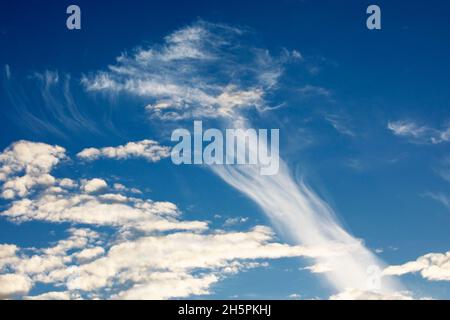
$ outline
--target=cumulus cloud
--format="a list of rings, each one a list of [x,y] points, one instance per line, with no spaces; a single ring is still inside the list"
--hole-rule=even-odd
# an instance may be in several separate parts
[[[97,178],[94,178],[94,179],[82,181],[82,190],[88,193],[93,193],[106,188],[108,186],[105,180]]]
[[[392,131],[395,135],[409,139],[409,141],[417,143],[436,144],[444,143],[450,141],[450,128],[445,128],[441,130],[418,124],[412,121],[404,120],[399,121],[393,121],[388,123],[388,129]]]
[[[388,275],[394,275],[398,276],[410,273],[419,273],[424,278],[428,280],[435,281],[450,281],[450,251],[445,253],[431,253],[424,255],[413,261],[408,262],[404,264],[395,266],[390,266],[383,270],[383,274]]]
[[[55,291],[51,291],[53,292],[48,292],[38,295],[34,296],[30,296],[24,297],[24,299],[29,300],[66,300],[75,299],[79,298],[76,295],[66,291],[59,291],[61,292]]]
[[[319,263],[303,268],[306,270],[308,270],[313,273],[324,273],[332,271],[332,268],[329,266],[323,263]]]
[[[331,296],[329,300],[411,300],[413,299],[409,292],[403,291],[399,292],[387,293],[382,293],[374,291],[366,291],[358,289],[352,288]]]
[[[65,158],[65,149],[59,146],[54,146],[43,143],[37,143],[23,140],[14,143],[3,151],[0,155],[0,182],[3,182],[2,189],[2,197],[6,199],[11,199],[17,197],[23,197],[29,194],[30,190],[37,185],[48,186],[54,184],[56,180],[49,173],[59,162]]]
[[[33,199],[22,199],[13,202],[11,206],[0,214],[16,222],[36,220],[58,223],[69,222],[102,226],[113,226],[125,228],[133,228],[146,231],[180,229],[184,230],[203,229],[207,227],[206,223],[198,221],[178,221],[176,218],[179,212],[175,204],[168,202],[157,202],[129,197],[121,197],[116,194],[111,195],[67,194],[50,194],[44,193]]]
[[[18,223],[35,220],[57,223],[67,222],[120,227],[127,229],[138,229],[143,231],[180,229],[185,230],[199,230],[207,228],[207,223],[198,221],[181,221],[177,219],[179,211],[175,204],[169,202],[145,200],[138,198],[125,196],[119,193],[103,193],[108,186],[105,180],[98,178],[88,180],[82,179],[80,183],[68,178],[57,179],[50,175],[51,170],[62,160],[66,157],[64,148],[41,143],[36,143],[25,141],[19,141],[7,148],[0,156],[0,176],[3,180],[8,179],[3,186],[4,193],[10,191],[16,196],[16,192],[23,198],[12,201],[7,209],[0,212],[0,215]],[[137,147],[132,144],[128,144],[115,153],[120,157],[124,155],[136,154],[142,151],[146,156],[154,158],[154,150],[146,145]],[[21,178],[29,181],[24,191],[11,183]],[[115,186],[124,191],[139,193],[138,189],[125,190],[123,185],[119,184]],[[28,194],[38,183],[41,188],[32,194]]]
[[[92,248],[87,248],[79,252],[74,255],[76,259],[80,262],[91,260],[94,258],[98,258],[96,257],[103,255],[105,252],[104,248],[100,247],[96,247]]]
[[[0,277],[0,299],[13,298],[28,293],[32,286],[32,284],[30,280],[27,276],[18,274],[2,274]]]
[[[77,276],[72,278],[67,285],[71,289],[90,291],[99,289],[115,283],[127,283],[131,281],[140,284],[149,282],[149,288],[160,278],[161,286],[166,287],[165,279],[171,284],[173,280],[182,281],[188,279],[197,283],[202,282],[201,278],[195,278],[190,274],[195,270],[209,270],[209,280],[212,275],[217,282],[224,273],[233,272],[246,266],[245,262],[249,260],[262,259],[272,259],[284,257],[302,256],[306,251],[300,247],[296,247],[270,242],[273,235],[267,227],[255,227],[252,231],[208,234],[198,234],[186,232],[173,233],[165,236],[149,236],[130,241],[125,241],[111,247],[106,256],[77,268]],[[154,292],[148,298],[158,297],[166,298],[167,291],[159,294],[157,290],[151,290]],[[180,288],[175,288],[172,297],[181,295],[176,291]],[[235,250],[236,246],[239,246],[239,250]],[[137,288],[132,288],[133,293]],[[149,256],[147,252],[153,252]],[[234,264],[239,261],[243,262]],[[128,292],[125,296],[129,296]]]
[[[167,234],[147,235],[132,234],[124,237],[122,231],[112,235],[101,234],[86,228],[73,228],[69,230],[69,238],[58,241],[54,246],[48,248],[34,249],[30,255],[25,249],[10,245],[1,245],[0,250],[1,257],[14,257],[0,271],[0,296],[13,298],[27,294],[36,283],[42,283],[64,289],[60,291],[49,291],[36,296],[25,296],[26,299],[75,299],[82,298],[127,299],[167,299],[209,294],[213,285],[230,275],[249,268],[267,266],[259,260],[306,256],[320,254],[320,249],[295,246],[274,242],[274,234],[267,226],[257,226],[248,231],[238,232],[176,232]]]
[[[0,296],[4,298],[50,299],[106,298],[129,299],[164,299],[185,297],[210,293],[213,285],[230,275],[246,269],[267,266],[262,260],[304,256],[309,257],[340,251],[332,248],[292,246],[274,241],[274,233],[267,227],[261,225],[243,232],[211,230],[205,221],[182,221],[180,210],[171,202],[150,200],[127,196],[119,193],[132,190],[117,182],[111,190],[102,178],[76,180],[62,177],[54,179],[53,183],[28,193],[20,199],[11,199],[0,215],[14,222],[39,221],[50,223],[69,223],[75,226],[68,229],[68,236],[45,248],[22,248],[12,244],[0,244]],[[13,145],[2,154],[2,174],[9,178],[22,173],[33,175],[50,174],[52,169],[66,156],[64,148],[42,144],[20,142]],[[49,291],[38,295],[28,294],[38,282],[49,285]],[[102,226],[109,226],[113,232],[101,233],[93,229]]]
[[[89,161],[96,160],[100,158],[120,159],[135,158],[143,158],[150,162],[156,162],[162,159],[170,156],[170,147],[162,146],[157,142],[152,140],[143,140],[136,142],[130,142],[124,145],[113,147],[106,147],[98,149],[96,148],[86,148],[77,154],[78,158]]]

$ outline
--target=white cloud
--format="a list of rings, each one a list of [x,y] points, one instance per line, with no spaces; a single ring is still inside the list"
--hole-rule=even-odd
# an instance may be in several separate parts
[[[121,299],[140,300],[144,299],[157,300],[173,298],[185,298],[194,295],[205,295],[210,294],[210,287],[220,280],[218,276],[211,274],[199,277],[194,277],[188,274],[166,273],[152,273],[144,284],[136,284],[131,288],[116,295],[112,298]]]
[[[23,295],[28,293],[32,286],[32,282],[27,276],[16,274],[2,274],[0,277],[0,299],[11,298],[18,296]]]
[[[83,250],[82,251],[75,254],[74,257],[80,262],[88,261],[98,257],[99,256],[104,254],[105,252],[104,248],[100,247],[96,247],[92,248],[88,248]]]
[[[180,213],[176,205],[169,202],[156,202],[122,195],[118,193],[86,194],[76,188],[78,183],[70,178],[55,179],[64,192],[53,192],[53,185],[29,197],[12,201],[9,207],[0,214],[15,222],[32,221],[44,221],[52,223],[66,222],[94,226],[110,226],[116,231],[111,234],[104,235],[87,228],[72,228],[68,230],[70,237],[60,240],[48,248],[28,249],[9,244],[0,245],[0,271],[3,287],[2,296],[15,297],[23,296],[27,299],[71,299],[84,298],[157,299],[179,298],[210,293],[213,285],[230,275],[249,268],[262,267],[268,265],[262,260],[292,257],[312,257],[338,254],[349,249],[341,247],[309,247],[293,246],[273,241],[274,234],[268,227],[260,226],[241,232],[209,230],[206,222],[180,220]],[[42,283],[64,290],[47,292],[37,296],[26,296],[35,283]],[[82,180],[80,189],[90,192],[96,190],[99,184],[105,187],[106,183],[97,183],[89,189],[90,181]],[[118,183],[113,189],[126,192],[126,187]],[[52,170],[50,164],[46,170]]]
[[[170,148],[165,146],[160,146],[157,141],[149,140],[144,140],[136,142],[130,142],[124,145],[113,147],[105,147],[100,149],[94,148],[86,148],[76,155],[81,159],[90,161],[99,159],[100,158],[121,159],[134,158],[143,158],[150,162],[156,162],[162,159],[170,156]]]
[[[51,291],[53,292],[48,292],[35,296],[28,296],[24,298],[27,300],[66,300],[74,299],[78,298],[69,292],[65,291],[57,292],[59,291]]]
[[[5,64],[5,75],[7,79],[10,79],[11,78],[11,74],[10,67],[8,64]]]
[[[16,262],[17,262],[18,258],[16,254],[18,250],[17,246],[16,245],[6,244],[0,244],[0,272],[6,267]]]
[[[169,120],[175,120],[195,118],[231,118],[237,111],[252,108],[266,110],[264,98],[266,92],[276,84],[282,72],[282,64],[288,60],[302,60],[298,51],[289,52],[285,50],[283,55],[279,58],[272,57],[267,50],[246,46],[242,43],[238,46],[234,43],[245,31],[224,25],[197,21],[191,25],[183,28],[167,36],[163,44],[136,49],[133,55],[123,54],[118,57],[115,65],[109,66],[108,71],[101,71],[84,77],[82,81],[87,90],[95,92],[124,93],[140,97],[146,101],[146,109],[150,117]],[[245,63],[241,60],[245,56]]]
[[[112,94],[124,93],[142,100],[150,117],[166,120],[177,120],[197,118],[220,118],[228,129],[237,126],[246,127],[246,111],[255,109],[259,111],[267,110],[272,90],[276,89],[287,61],[301,60],[297,53],[289,53],[276,58],[267,50],[248,46],[237,37],[243,32],[220,25],[198,22],[176,33],[177,42],[174,46],[172,35],[168,36],[162,45],[137,49],[134,54],[125,54],[119,57],[116,63],[105,71],[97,72],[84,77],[83,82],[87,90]],[[327,247],[337,244],[354,250],[342,251],[340,256],[320,257],[319,262],[333,265],[333,271],[323,274],[334,288],[341,290],[347,287],[365,288],[367,278],[367,267],[373,265],[383,266],[382,262],[357,239],[343,229],[331,208],[304,184],[298,185],[283,162],[281,171],[277,176],[261,178],[257,167],[220,166],[213,168],[224,180],[256,201],[280,231],[297,243],[310,247],[316,245]],[[310,86],[304,89],[304,94],[313,94],[329,95],[329,91]],[[396,281],[386,281],[386,290],[397,291],[398,287]],[[178,50],[187,47],[191,49]]]
[[[304,268],[306,270],[308,270],[313,273],[322,273],[331,272],[332,270],[333,269],[329,266],[325,264],[322,263],[318,263]]]
[[[31,142],[22,140],[14,143],[3,151],[0,155],[0,182],[4,182],[2,186],[2,197],[6,199],[11,199],[18,196],[21,197],[28,195],[32,188],[36,186],[48,186],[55,183],[55,178],[48,173],[65,157],[65,149],[59,146],[54,146],[42,143]]]
[[[258,166],[221,166],[213,167],[214,171],[229,184],[244,193],[256,202],[267,215],[277,229],[293,242],[306,247],[321,247],[325,249],[323,253],[316,255],[313,260],[315,267],[307,270],[314,271],[323,271],[323,266],[327,267],[328,271],[320,273],[336,291],[341,292],[348,288],[366,290],[369,278],[368,267],[377,266],[382,269],[384,265],[380,259],[365,247],[363,243],[345,230],[338,221],[333,210],[304,183],[298,184],[292,176],[290,171],[284,162],[280,161],[280,169],[277,175],[269,176],[260,176]],[[397,292],[401,286],[393,279],[384,279],[383,284],[383,292]],[[321,266],[320,270],[317,266]]]
[[[349,289],[336,294],[331,296],[329,300],[410,300],[414,299],[410,296],[409,292],[405,292],[383,293],[375,291],[366,291],[358,289]]]
[[[64,188],[73,188],[77,187],[77,183],[74,180],[66,178],[64,178],[59,181],[59,185]]]
[[[14,221],[19,222],[34,220],[46,221],[55,223],[70,222],[84,224],[100,225],[139,229],[144,231],[159,230],[171,230],[175,229],[188,230],[199,230],[207,228],[207,224],[199,221],[180,221],[175,218],[179,215],[177,207],[173,203],[167,202],[157,202],[128,197],[125,203],[121,197],[117,202],[117,197],[106,197],[84,194],[49,194],[45,193],[40,195],[35,199],[22,199],[13,202],[11,206],[0,214]]]
[[[4,297],[16,297],[27,294],[35,283],[40,282],[63,289],[63,291],[50,291],[37,296],[26,296],[25,299],[65,299],[88,298],[145,299],[157,299],[180,298],[195,295],[210,294],[212,285],[228,276],[248,268],[267,266],[258,260],[315,255],[318,250],[273,242],[273,233],[268,227],[258,226],[246,232],[219,232],[201,233],[183,232],[146,236],[132,235],[130,239],[123,238],[120,231],[108,241],[100,241],[100,235],[89,229],[71,229],[69,238],[61,240],[52,247],[39,249],[31,256],[27,255],[23,249],[12,246],[2,246],[0,252],[2,256],[15,257],[15,261],[8,264],[8,269],[16,273],[0,275],[0,295]]]
[[[338,114],[325,114],[324,119],[329,123],[330,123],[333,128],[338,132],[344,135],[345,135],[349,136],[354,138],[355,134],[348,123],[349,121],[348,117],[343,116]]]
[[[94,193],[106,188],[108,186],[105,180],[97,178],[93,178],[95,179],[87,180],[82,181],[82,185],[81,187],[84,192],[90,193]]]
[[[450,197],[443,193],[428,192],[424,194],[424,195],[440,203],[449,209],[450,209]]]
[[[199,286],[204,292],[205,282],[209,285],[217,281],[228,272],[234,272],[246,266],[248,260],[301,256],[308,252],[304,248],[291,246],[270,242],[273,235],[267,227],[256,227],[248,232],[237,232],[210,234],[197,234],[186,232],[175,233],[163,236],[150,236],[122,242],[112,246],[104,257],[78,267],[75,276],[67,283],[68,289],[91,291],[115,284],[133,282],[137,284],[131,289],[133,296],[127,291],[118,296],[130,298],[137,298],[136,291],[139,287],[139,297],[156,298],[181,297],[188,294],[181,294],[178,289],[191,290]],[[196,270],[208,271],[208,277],[195,277],[190,274]],[[193,282],[191,286],[180,285],[184,281]],[[172,287],[172,292],[169,296],[167,291]],[[143,291],[149,296],[142,296]],[[177,286],[172,285],[176,279]],[[162,288],[160,293],[156,288]],[[233,262],[243,261],[238,264]]]
[[[446,253],[431,253],[421,256],[417,260],[413,261],[400,265],[387,267],[383,272],[383,274],[388,275],[394,275],[398,276],[410,273],[417,273],[419,272],[422,277],[428,280],[435,281],[450,281],[450,251]]]
[[[311,85],[306,85],[298,89],[298,91],[301,95],[306,96],[321,96],[328,97],[331,95],[331,91],[325,88]]]
[[[123,192],[130,192],[136,194],[143,194],[141,193],[143,192],[136,188],[129,188],[120,183],[114,183],[113,187],[116,191]]]
[[[418,143],[437,144],[446,142],[450,141],[450,128],[445,128],[441,130],[425,126],[419,125],[412,121],[403,120],[401,121],[396,121],[388,122],[388,129],[392,131],[396,135],[401,137],[408,138],[412,142]]]
[[[235,217],[231,218],[227,218],[224,222],[224,226],[228,227],[244,223],[248,221],[248,217]]]

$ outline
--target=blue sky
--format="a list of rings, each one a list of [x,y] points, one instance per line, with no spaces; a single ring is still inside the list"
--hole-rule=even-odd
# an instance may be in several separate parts
[[[0,285],[0,297],[83,298],[264,298],[273,299],[306,298],[449,298],[450,157],[448,146],[450,139],[449,5],[441,1],[377,2],[382,12],[382,30],[368,30],[365,25],[368,1],[285,1],[226,1],[139,1],[110,3],[78,1],[82,14],[82,30],[68,30],[65,26],[67,1],[21,1],[2,5],[0,16],[1,111],[0,160]],[[286,165],[279,178],[240,180],[242,170],[227,172],[201,166],[175,165],[170,161],[171,131],[179,127],[192,129],[193,120],[204,120],[204,126],[226,128],[242,117],[255,128],[280,128],[280,155]],[[374,263],[385,272],[382,288],[367,290],[357,276]],[[340,242],[357,246],[356,252],[343,250],[342,259],[354,266],[355,279],[348,279],[332,253]],[[334,237],[309,227],[309,223],[344,232],[344,237]],[[157,109],[161,102],[170,105],[171,113]],[[78,154],[93,147],[97,156]],[[230,115],[223,116],[223,108],[230,108]],[[257,181],[266,187],[257,190]],[[277,212],[290,219],[277,218]],[[127,251],[137,253],[126,258]]]

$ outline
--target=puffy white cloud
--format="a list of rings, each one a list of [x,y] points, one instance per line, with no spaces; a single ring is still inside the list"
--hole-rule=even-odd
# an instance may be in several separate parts
[[[94,178],[94,179],[82,181],[82,187],[81,185],[82,190],[88,193],[94,193],[106,188],[108,186],[105,180],[97,178]]]
[[[83,250],[82,251],[75,254],[74,255],[74,256],[77,260],[81,262],[90,260],[104,254],[105,253],[105,249],[102,247],[96,247],[92,248],[88,248]]]
[[[70,293],[71,292],[63,291],[59,291],[61,292],[55,291],[51,291],[53,292],[48,292],[35,296],[28,296],[24,298],[27,300],[69,300],[77,297]]]
[[[157,202],[135,198],[127,198],[114,194],[96,196],[87,194],[51,194],[45,193],[40,195],[35,199],[22,199],[13,202],[11,206],[0,214],[14,221],[19,222],[37,220],[57,223],[70,222],[83,224],[102,225],[138,229],[143,231],[168,230],[178,229],[187,230],[199,230],[207,228],[207,223],[199,221],[180,221],[175,218],[180,214],[175,204],[168,202]]]
[[[306,270],[308,270],[313,273],[324,273],[332,271],[332,269],[329,265],[322,263],[318,263],[304,268]]]
[[[88,298],[143,299],[159,299],[178,298],[210,293],[211,286],[223,279],[229,274],[233,274],[245,269],[259,267],[268,265],[258,260],[314,255],[317,250],[273,242],[273,233],[268,227],[258,226],[246,232],[214,232],[204,233],[180,232],[147,236],[134,234],[128,239],[119,232],[108,241],[100,241],[100,234],[88,229],[70,229],[70,236],[66,239],[61,240],[53,247],[38,249],[30,256],[22,249],[12,246],[2,245],[0,252],[3,257],[14,257],[15,261],[7,266],[14,274],[0,274],[0,294],[4,297],[15,297],[27,294],[35,283],[42,282],[65,290],[56,292],[52,291],[36,296],[26,296],[25,299],[65,299]]]
[[[112,246],[105,256],[76,268],[70,274],[67,285],[70,290],[95,291],[107,287],[111,288],[126,283],[135,283],[132,289],[122,292],[118,289],[117,297],[126,298],[158,298],[181,297],[206,291],[210,284],[216,282],[227,273],[234,272],[249,266],[247,262],[260,259],[274,259],[284,257],[294,257],[301,256],[308,252],[305,248],[271,242],[273,234],[267,227],[256,227],[248,232],[238,232],[207,234],[198,234],[186,232],[182,232],[159,236],[147,236],[131,240],[127,240]],[[196,270],[202,270],[206,277],[195,277],[191,274]],[[193,284],[185,286],[186,281]],[[253,267],[258,265],[249,265]]]
[[[18,296],[23,295],[28,293],[32,286],[32,282],[27,276],[18,274],[2,274],[0,277],[0,299],[11,298]]]
[[[141,193],[143,192],[136,188],[128,188],[122,184],[120,183],[114,183],[113,188],[118,191],[121,192],[129,192],[137,194],[143,194]]]
[[[59,181],[59,185],[64,188],[74,188],[78,185],[77,184],[74,180],[68,178],[64,178]]]
[[[410,292],[394,292],[386,293],[374,291],[366,291],[358,289],[348,289],[330,297],[331,300],[411,300],[413,299],[409,293]]]
[[[17,246],[16,245],[6,244],[0,244],[0,271],[1,271],[6,267],[16,262],[17,262],[18,258],[16,254],[18,250]]]
[[[173,298],[185,298],[194,295],[206,295],[210,293],[210,287],[220,280],[218,276],[211,274],[200,277],[195,277],[188,274],[166,273],[152,273],[144,284],[137,284],[129,289],[121,292],[112,298],[119,299],[140,300],[144,299],[157,300]]]
[[[383,274],[388,275],[395,275],[400,276],[409,273],[415,273],[420,272],[421,276],[427,280],[436,281],[450,281],[450,251],[446,253],[431,253],[421,256],[417,260],[408,262],[404,264],[395,266],[390,266],[383,270]]]
[[[158,142],[151,140],[144,140],[136,142],[130,142],[124,145],[113,147],[105,147],[100,149],[94,148],[86,148],[76,155],[81,159],[90,161],[102,158],[118,159],[137,158],[143,158],[151,162],[156,162],[162,159],[170,156],[170,148],[165,146],[160,146]]]
[[[4,181],[2,188],[2,197],[6,199],[11,199],[18,196],[23,197],[27,195],[33,187],[37,185],[48,186],[55,183],[55,178],[49,174],[53,167],[57,165],[61,160],[65,158],[65,149],[59,146],[54,146],[43,143],[39,143],[22,140],[14,143],[3,151],[0,155],[0,181]]]

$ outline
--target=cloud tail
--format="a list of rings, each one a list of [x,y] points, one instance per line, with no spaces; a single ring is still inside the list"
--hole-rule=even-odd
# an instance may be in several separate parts
[[[211,167],[213,171],[227,183],[243,193],[258,204],[280,233],[297,244],[315,249],[311,252],[315,265],[323,271],[316,271],[324,275],[325,280],[338,292],[353,289],[364,291],[374,291],[385,294],[397,292],[400,286],[391,279],[382,278],[378,274],[384,267],[382,261],[366,248],[362,242],[347,232],[338,221],[334,212],[313,190],[303,182],[296,182],[286,164],[280,158],[280,167],[278,173],[274,175],[260,175],[260,165],[220,165]],[[248,147],[248,152],[257,152],[255,148]]]

